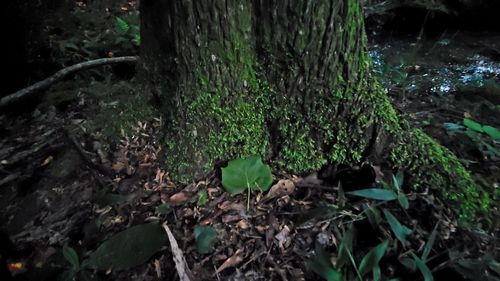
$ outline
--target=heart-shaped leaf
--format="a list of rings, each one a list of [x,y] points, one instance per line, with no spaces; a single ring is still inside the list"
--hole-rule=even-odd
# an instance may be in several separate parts
[[[141,264],[145,262],[165,244],[167,240],[167,236],[162,227],[156,224],[142,224],[134,226],[115,235],[106,241],[94,252],[90,256],[86,264],[101,269],[106,269],[111,268],[115,270],[121,270],[133,267]]]
[[[195,226],[194,232],[194,236],[196,241],[196,246],[199,253],[204,254],[208,253],[212,251],[217,233],[213,227],[209,226]]]
[[[393,200],[397,198],[397,194],[394,192],[390,190],[378,188],[369,188],[371,189],[366,189],[349,192],[347,193],[353,195],[377,200],[388,201]]]
[[[362,276],[373,270],[376,266],[377,267],[379,262],[382,258],[383,257],[388,246],[388,240],[386,240],[381,243],[369,251],[362,260],[359,267],[359,272]]]
[[[272,175],[270,167],[262,162],[261,158],[257,156],[250,156],[246,158],[236,159],[229,162],[227,167],[222,169],[222,184],[227,191],[233,194],[237,194],[246,190],[247,188],[267,191],[270,187],[272,183]]]

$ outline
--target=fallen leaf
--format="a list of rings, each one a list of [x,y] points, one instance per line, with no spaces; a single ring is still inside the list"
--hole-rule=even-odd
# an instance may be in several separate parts
[[[243,219],[239,221],[236,225],[237,228],[244,230],[249,228],[249,224],[248,223],[246,220]]]
[[[53,159],[54,159],[52,155],[51,155],[46,158],[45,159],[42,163],[41,166],[45,166],[51,163]]]
[[[169,203],[172,205],[178,205],[182,204],[188,200],[189,198],[185,192],[181,191],[173,195],[169,198]]]
[[[161,265],[159,260],[157,259],[155,259],[154,263],[156,275],[157,275],[158,279],[160,279],[162,275],[161,272]]]
[[[126,164],[120,161],[118,161],[113,164],[112,168],[116,173],[120,173],[121,172],[126,168]]]
[[[162,183],[163,181],[163,179],[165,175],[165,171],[161,170],[162,169],[157,169],[156,175],[155,177],[155,181],[159,183]]]
[[[293,181],[286,179],[280,179],[276,184],[272,186],[270,190],[267,194],[265,198],[268,199],[277,198],[275,197],[280,197],[291,194],[295,189],[295,185]]]
[[[176,240],[172,233],[167,224],[167,222],[166,222],[162,225],[166,232],[169,240],[173,256],[173,258],[179,278],[182,281],[191,281],[188,274],[189,270],[186,263],[182,250],[180,249]]]
[[[240,220],[241,218],[241,216],[237,215],[226,215],[222,217],[222,222],[227,224],[228,223]]]
[[[242,255],[242,251],[243,250],[239,249],[235,252],[235,254],[229,258],[218,268],[217,268],[216,272],[219,273],[228,268],[231,267],[235,266],[240,263],[243,259]]]

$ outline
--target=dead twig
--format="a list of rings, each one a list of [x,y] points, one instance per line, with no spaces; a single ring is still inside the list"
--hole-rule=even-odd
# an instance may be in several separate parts
[[[189,270],[189,269],[186,264],[184,256],[182,250],[180,249],[176,240],[172,233],[167,224],[167,222],[164,222],[162,226],[166,232],[169,240],[171,249],[173,254],[173,258],[179,277],[180,281],[191,281],[188,274]]]
[[[43,80],[32,85],[0,99],[0,108],[4,108],[27,98],[38,92],[39,92],[48,88],[55,83],[70,75],[83,70],[93,68],[104,65],[122,63],[133,63],[137,61],[139,57],[133,56],[123,56],[125,57],[103,58],[89,61],[76,64],[62,69],[57,72],[53,75]]]

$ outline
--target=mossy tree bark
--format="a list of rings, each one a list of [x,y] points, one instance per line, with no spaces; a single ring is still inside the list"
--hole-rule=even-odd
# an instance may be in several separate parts
[[[455,156],[420,131],[412,129],[403,119],[399,118],[371,73],[371,63],[367,53],[362,10],[358,0],[313,1],[309,0],[188,0],[176,1],[142,0],[140,9],[142,18],[141,71],[149,92],[159,98],[166,114],[167,125],[166,156],[167,169],[176,180],[188,181],[201,176],[212,169],[215,162],[258,153],[279,168],[298,173],[316,170],[327,162],[355,164],[368,159],[390,158],[395,168],[405,169],[414,179],[414,186],[440,189],[446,198],[462,205],[461,217],[467,219],[487,204],[488,198],[479,192],[467,172]]]

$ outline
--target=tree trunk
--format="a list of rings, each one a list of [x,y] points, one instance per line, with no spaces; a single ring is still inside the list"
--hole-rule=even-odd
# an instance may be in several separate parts
[[[357,0],[316,1],[306,0],[239,0],[188,0],[178,1],[142,0],[140,6],[142,21],[141,73],[149,92],[159,99],[166,115],[167,125],[165,153],[167,169],[176,181],[186,182],[202,176],[212,169],[216,162],[253,154],[261,155],[277,167],[297,174],[317,170],[327,163],[358,164],[364,160],[390,159],[395,168],[405,169],[415,179],[413,183],[416,188],[428,187],[441,188],[444,197],[462,205],[461,216],[466,219],[487,203],[488,198],[480,194],[470,176],[455,156],[420,131],[411,129],[407,122],[399,117],[371,73],[371,63],[367,53],[362,10]]]

